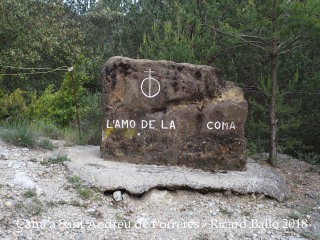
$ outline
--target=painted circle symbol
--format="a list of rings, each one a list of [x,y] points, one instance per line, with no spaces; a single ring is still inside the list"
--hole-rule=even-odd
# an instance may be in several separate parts
[[[142,81],[141,86],[141,91],[145,97],[152,98],[158,95],[160,91],[160,85],[159,81],[152,77],[151,76],[151,71],[150,67],[148,72],[149,74],[148,78],[146,78]]]

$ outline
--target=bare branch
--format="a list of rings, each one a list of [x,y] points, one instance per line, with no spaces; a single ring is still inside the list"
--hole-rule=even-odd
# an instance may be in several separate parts
[[[213,30],[214,32],[229,36],[231,37],[240,39],[241,41],[257,48],[264,50],[265,48],[257,44],[264,44],[262,43],[257,41],[253,41],[247,40],[242,37],[242,35],[235,35],[221,31],[221,30],[207,24],[203,24],[205,25]]]
[[[265,48],[257,44],[261,44],[261,42],[254,41],[250,41],[245,39],[241,37],[239,37],[241,41],[242,41],[250,45],[260,49],[263,50],[265,50]]]
[[[307,44],[303,44],[301,45],[300,45],[293,47],[290,49],[285,50],[278,53],[278,56],[282,54],[284,54],[298,48],[309,45]]]
[[[284,49],[288,49],[301,38],[304,36],[306,36],[306,34],[301,34],[299,35],[298,35],[295,37],[290,41],[288,43],[284,42],[280,44],[277,48],[279,49],[283,46],[284,46]],[[286,46],[283,45],[287,44]]]

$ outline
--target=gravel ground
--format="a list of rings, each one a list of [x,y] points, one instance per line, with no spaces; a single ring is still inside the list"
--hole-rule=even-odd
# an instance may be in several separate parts
[[[273,199],[266,198],[262,195],[236,195],[229,192],[220,192],[204,194],[185,190],[171,191],[154,189],[141,196],[131,196],[124,192],[110,193],[103,193],[84,182],[77,176],[72,176],[61,162],[66,159],[61,157],[66,150],[62,142],[54,142],[57,146],[54,151],[47,151],[36,149],[20,148],[0,142],[0,239],[151,239],[312,239],[320,239],[320,170],[318,166],[313,166],[285,155],[280,155],[280,165],[276,170],[284,176],[292,194],[286,202],[279,202]],[[264,154],[254,158],[262,164],[266,164]]]

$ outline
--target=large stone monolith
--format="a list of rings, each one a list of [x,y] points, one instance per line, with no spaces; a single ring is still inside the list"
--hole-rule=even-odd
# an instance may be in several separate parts
[[[104,113],[101,148],[102,157],[109,160],[123,161],[134,163],[165,165],[178,165],[212,171],[221,170],[244,170],[246,163],[246,158],[245,154],[246,142],[244,135],[244,126],[247,115],[247,103],[244,99],[242,90],[230,82],[222,81],[219,69],[208,66],[164,61],[138,60],[122,57],[111,57],[103,67],[102,89],[103,113]]]

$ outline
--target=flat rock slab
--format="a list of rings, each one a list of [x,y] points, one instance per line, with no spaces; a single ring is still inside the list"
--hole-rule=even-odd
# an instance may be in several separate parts
[[[229,190],[241,194],[256,193],[260,193],[272,198],[282,201],[288,197],[289,193],[286,185],[284,179],[270,168],[259,164],[249,159],[246,171],[229,171],[224,173],[218,172],[216,173],[208,172],[198,169],[192,169],[184,167],[148,165],[109,161],[103,160],[100,156],[99,146],[76,146],[67,150],[68,157],[72,160],[65,163],[71,172],[103,191],[125,190],[132,194],[142,194],[154,188],[182,189],[186,188],[201,191],[218,191]]]

